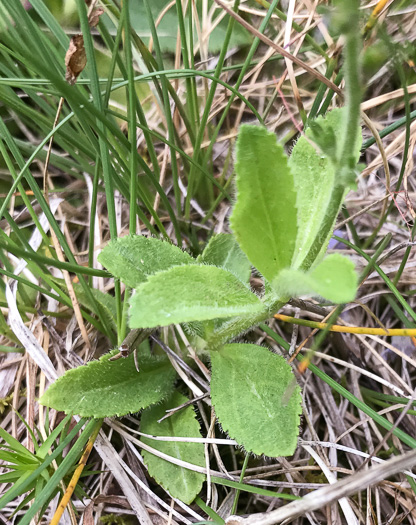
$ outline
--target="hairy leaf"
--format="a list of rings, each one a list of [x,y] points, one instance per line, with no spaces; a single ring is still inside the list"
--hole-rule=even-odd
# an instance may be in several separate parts
[[[168,401],[144,411],[141,418],[141,432],[156,436],[179,437],[201,437],[199,424],[195,417],[194,408],[190,406],[177,412],[170,417],[159,423],[157,422],[166,414],[166,410],[176,407],[188,401],[186,397],[176,392]],[[205,475],[181,467],[156,456],[144,449],[143,456],[150,475],[174,497],[186,503],[191,503],[201,490]],[[192,464],[205,467],[204,445],[200,443],[192,443],[169,441],[157,441],[143,437],[142,441],[161,452]]]
[[[272,280],[282,269],[290,265],[294,251],[297,233],[297,220],[296,199],[293,178],[287,163],[287,158],[281,145],[277,143],[275,134],[259,126],[242,125],[240,129],[236,147],[237,199],[231,218],[231,227],[240,246],[251,262],[268,280]]]
[[[293,175],[297,196],[296,203],[298,211],[298,232],[295,251],[292,263],[294,267],[299,267],[302,263],[319,231],[326,212],[330,204],[330,198],[334,185],[337,181],[335,177],[335,166],[334,161],[340,153],[341,138],[345,128],[345,109],[337,108],[328,113],[325,117],[318,117],[306,132],[305,136],[301,136],[295,145],[289,160],[289,166]],[[356,146],[356,158],[358,163],[360,153],[361,141]],[[325,253],[332,231],[323,246],[321,254]],[[319,140],[322,150],[310,141]],[[337,215],[338,210],[334,211],[334,223]]]
[[[264,308],[259,298],[253,293],[231,273],[223,269],[213,266],[177,266],[150,276],[146,282],[139,286],[131,300],[130,317],[130,327],[135,328],[148,328],[192,321],[201,321],[218,318],[223,318],[259,312]]]
[[[169,362],[165,359],[151,358],[138,354],[140,373],[136,370],[132,354],[127,358],[112,362],[108,359],[118,351],[114,351],[105,355],[97,361],[91,361],[86,365],[68,371],[48,388],[40,400],[41,404],[52,407],[57,410],[88,417],[101,418],[105,417],[120,416],[143,409],[166,398],[172,390],[175,377],[175,373]]]
[[[282,271],[272,284],[277,293],[292,297],[303,295],[307,295],[320,296],[334,303],[346,303],[354,300],[357,291],[358,279],[355,269],[354,263],[349,259],[338,254],[331,254],[311,270],[305,273],[299,270],[293,269],[286,269]]]
[[[195,264],[196,261],[188,254],[177,247],[165,241],[151,237],[147,238],[143,236],[135,235],[130,235],[110,242],[103,250],[98,257],[99,262],[104,266],[116,277],[120,279],[131,288],[135,288],[141,283],[147,280],[147,277],[159,271],[167,269],[174,265]]]
[[[251,344],[229,344],[216,351],[211,352],[212,371],[211,386],[211,395],[216,414],[224,430],[248,451],[273,457],[292,455],[296,447],[300,421],[301,405],[301,395],[291,368],[284,358],[271,352],[266,348]]]
[[[197,258],[197,262],[221,267],[231,272],[243,282],[247,283],[249,281],[251,272],[251,265],[245,254],[241,249],[233,235],[220,233],[222,234],[213,235],[201,255]]]

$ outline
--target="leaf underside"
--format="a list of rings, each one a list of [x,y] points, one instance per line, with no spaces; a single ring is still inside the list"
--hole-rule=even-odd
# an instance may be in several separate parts
[[[211,395],[217,418],[225,431],[248,451],[261,455],[273,457],[293,455],[296,447],[299,430],[301,407],[301,394],[291,368],[284,358],[271,352],[266,348],[250,344],[229,344],[216,351],[211,352],[212,373],[211,384]]]
[[[286,269],[282,271],[272,284],[278,294],[294,297],[303,295],[316,296],[322,297],[334,303],[347,303],[354,300],[357,291],[358,279],[355,269],[354,263],[349,259],[338,254],[331,254],[311,270],[305,273],[299,270],[291,269]]]
[[[128,358],[110,362],[109,358],[118,351],[114,351],[107,354],[97,361],[91,361],[86,365],[68,371],[48,388],[40,400],[41,404],[52,407],[57,410],[75,414],[85,417],[103,418],[104,417],[121,416],[138,411],[164,399],[172,392],[175,373],[168,360],[138,355],[140,373],[136,370],[132,353]]]
[[[297,194],[298,222],[299,229],[293,261],[294,267],[299,267],[303,261],[312,245],[321,225],[325,211],[328,207],[334,182],[334,167],[331,161],[323,155],[318,154],[315,147],[302,135],[296,143],[289,160],[289,165],[294,177]]]
[[[330,197],[335,183],[340,183],[335,178],[335,169],[334,164],[328,156],[313,144],[314,136],[312,129],[308,128],[304,136],[300,137],[293,148],[288,164],[293,175],[297,195],[296,204],[298,211],[298,233],[292,266],[298,268],[302,263],[313,243],[319,231],[326,212],[330,204]],[[345,108],[336,108],[322,117],[318,117],[313,123],[318,126],[322,135],[331,131],[335,141],[332,147],[334,156],[339,156],[341,152],[339,151],[345,129]],[[361,137],[361,131],[358,136],[355,152],[357,163],[360,155]],[[325,252],[329,241],[332,235],[332,230],[322,248],[321,259]],[[346,187],[345,194],[350,190]]]
[[[294,251],[297,233],[297,221],[296,198],[293,178],[282,146],[277,143],[275,134],[259,126],[242,125],[240,129],[236,147],[236,171],[237,199],[230,221],[233,232],[240,246],[252,264],[270,281],[284,268],[290,265]]]
[[[200,265],[177,266],[150,276],[147,282],[139,286],[130,302],[130,327],[135,328],[145,328],[170,325],[170,324],[230,317],[249,314],[262,311],[263,306],[259,298],[253,293],[231,273],[223,269],[214,266]]]
[[[195,416],[195,412],[192,406],[184,408],[158,424],[158,421],[166,414],[166,410],[179,406],[189,400],[180,393],[176,392],[168,401],[144,411],[141,418],[141,432],[157,436],[182,437],[201,437],[199,424]],[[188,504],[192,502],[202,489],[202,485],[205,479],[205,475],[181,467],[156,456],[144,449],[143,457],[151,476],[173,496]],[[142,441],[161,452],[187,462],[200,466],[205,466],[204,444],[200,443],[191,443],[168,441],[157,441],[143,437]]]

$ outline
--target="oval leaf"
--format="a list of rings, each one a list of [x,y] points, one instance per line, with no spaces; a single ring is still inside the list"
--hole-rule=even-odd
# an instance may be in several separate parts
[[[259,298],[253,293],[232,274],[226,270],[213,266],[196,266],[177,266],[150,276],[146,282],[139,286],[131,300],[130,317],[130,327],[135,328],[148,328],[179,323],[229,317],[254,313],[262,311],[263,306]]]
[[[85,417],[101,418],[106,417],[119,416],[138,411],[160,401],[168,396],[172,390],[176,374],[168,360],[138,355],[140,372],[136,370],[132,353],[128,358],[110,362],[109,358],[119,351],[115,351],[103,356],[100,360],[90,362],[86,365],[68,371],[48,388],[40,400],[41,404],[52,407],[57,410],[75,414]]]
[[[179,248],[165,241],[151,237],[147,238],[143,236],[135,235],[130,235],[110,242],[102,251],[98,257],[99,262],[104,266],[116,277],[120,279],[127,285],[132,288],[136,288],[141,283],[146,281],[148,276],[162,270],[165,270],[175,265],[190,264],[195,264],[196,261],[190,255]]]
[[[241,249],[233,235],[220,233],[222,234],[213,235],[201,255],[197,258],[197,262],[221,267],[231,272],[243,282],[248,283],[251,273],[251,265],[245,254]]]
[[[308,253],[317,235],[324,217],[324,211],[328,208],[334,183],[335,168],[333,164],[326,156],[319,154],[309,140],[302,136],[296,143],[289,161],[289,165],[294,176],[297,193],[298,223],[299,229],[293,261],[294,267],[299,267]],[[325,242],[325,250],[330,238]],[[332,231],[329,236],[332,236]]]
[[[166,410],[176,407],[188,401],[188,399],[176,392],[169,401],[151,408],[143,412],[141,419],[141,432],[157,436],[180,437],[201,437],[199,424],[195,417],[194,409],[191,405],[159,423],[157,422],[166,414]],[[191,503],[201,490],[205,475],[181,467],[156,456],[143,449],[143,457],[151,476],[173,496],[186,503]],[[166,454],[199,466],[205,466],[204,445],[200,443],[190,443],[170,441],[158,441],[142,437],[142,441],[154,448]]]
[[[275,134],[262,127],[243,125],[240,129],[236,147],[237,199],[230,221],[232,229],[240,246],[254,266],[270,281],[278,274],[281,269],[290,266],[295,246],[297,231],[297,219],[296,198],[293,179],[282,145],[277,143]]]
[[[335,180],[335,166],[334,162],[341,154],[342,138],[346,128],[345,123],[345,108],[337,108],[327,113],[324,117],[319,117],[311,123],[311,127],[306,130],[305,136],[301,136],[294,146],[288,163],[293,176],[297,195],[296,204],[298,211],[298,234],[293,261],[293,266],[298,267],[302,264],[320,229],[326,211],[329,207],[331,194],[335,183],[339,184],[339,179]],[[355,146],[356,163],[359,159],[361,144],[361,131]],[[323,252],[325,252],[332,233],[330,232],[323,246]],[[334,211],[334,223],[337,215],[339,210]],[[350,189],[346,186],[346,193]]]
[[[296,447],[299,430],[301,407],[301,394],[291,368],[284,358],[271,352],[266,348],[250,344],[228,344],[220,350],[211,352],[212,371],[211,386],[211,395],[216,414],[223,429],[248,451],[273,457],[293,455]]]
[[[273,281],[272,285],[278,295],[294,297],[304,295],[320,296],[334,303],[346,303],[354,300],[357,291],[358,281],[358,277],[355,271],[355,265],[351,260],[338,254],[332,254],[327,257],[310,271],[305,273],[294,269],[287,269],[282,271],[277,278]]]

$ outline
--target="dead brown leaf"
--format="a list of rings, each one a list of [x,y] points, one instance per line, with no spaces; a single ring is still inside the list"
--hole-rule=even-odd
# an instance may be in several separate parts
[[[75,84],[78,77],[85,67],[87,62],[86,54],[84,46],[84,40],[82,34],[77,34],[72,37],[70,41],[69,47],[65,57],[66,73],[65,77],[67,82],[72,85]]]
[[[95,8],[90,14],[88,18],[89,26],[92,28],[96,27],[98,24],[100,16],[104,13],[104,9],[102,8]]]

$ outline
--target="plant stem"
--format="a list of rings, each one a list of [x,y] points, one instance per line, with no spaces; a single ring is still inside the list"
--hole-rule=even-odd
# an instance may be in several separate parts
[[[265,309],[260,312],[251,316],[237,317],[226,321],[207,338],[207,346],[210,351],[218,349],[227,342],[238,336],[243,334],[255,326],[267,320],[268,319],[283,306],[286,304],[289,298],[275,300],[272,304],[265,305]]]
[[[275,314],[274,317],[279,320],[291,324],[305,326],[322,330],[327,329],[332,332],[356,334],[364,334],[384,336],[401,336],[416,337],[416,329],[409,329],[405,328],[395,329],[389,329],[360,326],[331,325],[325,322],[319,322],[291,317],[286,315],[279,314]]]
[[[244,479],[245,472],[247,467],[250,455],[251,454],[247,453],[246,454],[242,468],[239,481],[242,483]],[[240,496],[240,492],[241,491],[237,490],[236,491],[232,508],[231,513],[231,515],[235,515],[237,510],[239,497]]]
[[[359,32],[357,31],[359,20],[358,10],[359,6],[358,0],[350,0],[345,8],[345,14],[348,20],[346,35],[346,41],[344,51],[345,60],[344,71],[346,90],[346,96],[347,118],[346,131],[339,161],[341,181],[342,182],[344,178],[348,179],[350,170],[354,169],[356,162],[354,154],[355,146],[357,142],[359,131],[361,94],[360,69],[359,64],[360,42]]]

